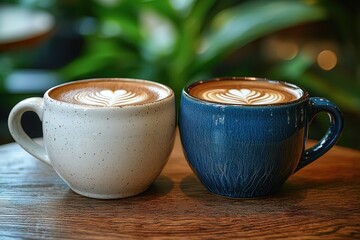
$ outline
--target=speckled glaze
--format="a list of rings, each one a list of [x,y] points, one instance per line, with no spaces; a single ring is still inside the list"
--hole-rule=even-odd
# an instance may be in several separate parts
[[[157,177],[165,165],[172,150],[176,125],[174,92],[169,88],[169,96],[164,99],[158,101],[140,105],[117,107],[91,107],[67,103],[51,99],[48,94],[50,90],[45,93],[44,98],[31,98],[18,103],[13,109],[9,117],[9,128],[13,137],[24,149],[37,158],[52,166],[58,174],[70,187],[74,191],[82,195],[94,198],[107,199],[129,197],[145,191]],[[24,132],[21,126],[20,119],[25,111],[35,111],[42,121],[45,147],[40,146],[29,138]]]
[[[320,157],[334,145],[340,136],[343,128],[343,118],[341,112],[334,104],[323,98],[310,98],[304,90],[304,96],[296,101],[285,104],[259,106],[231,105],[209,102],[195,98],[189,94],[188,90],[191,85],[184,88],[181,98],[179,117],[179,124],[181,140],[186,158],[193,171],[208,190],[213,193],[229,197],[242,198],[253,198],[268,195],[276,192],[293,173]],[[330,117],[330,126],[324,137],[311,149],[304,148],[307,137],[307,130],[312,118],[319,112],[327,112]]]

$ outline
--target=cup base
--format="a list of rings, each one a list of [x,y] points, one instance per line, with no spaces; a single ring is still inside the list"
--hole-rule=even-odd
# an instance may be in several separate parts
[[[131,197],[142,193],[146,191],[147,189],[147,188],[143,190],[134,192],[123,193],[111,194],[101,194],[85,192],[70,188],[72,191],[76,193],[85,197],[96,199],[105,199],[103,200],[109,199],[107,200],[114,199],[118,199]]]

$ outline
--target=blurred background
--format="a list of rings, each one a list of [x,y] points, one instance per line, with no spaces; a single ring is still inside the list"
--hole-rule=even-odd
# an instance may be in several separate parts
[[[195,80],[224,76],[252,76],[292,82],[307,89],[311,95],[325,97],[337,104],[345,114],[345,129],[339,145],[360,149],[360,9],[358,1],[314,0],[295,0],[279,1],[251,0],[245,1],[235,0],[90,0],[0,0],[0,144],[13,141],[7,129],[7,118],[10,110],[18,101],[31,96],[42,96],[47,89],[60,83],[86,78],[105,77],[126,77],[147,79],[163,83],[173,88],[178,96],[184,85]],[[328,116],[320,113],[311,125],[309,136],[313,139],[320,139],[328,127]],[[25,130],[33,137],[42,136],[41,125],[35,114],[26,113],[23,118]]]

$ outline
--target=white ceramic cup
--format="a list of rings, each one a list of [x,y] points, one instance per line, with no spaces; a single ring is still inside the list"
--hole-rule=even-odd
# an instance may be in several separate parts
[[[43,98],[28,98],[18,103],[12,110],[9,116],[8,122],[10,133],[18,144],[33,156],[53,167],[57,173],[69,186],[72,190],[84,196],[95,198],[106,199],[122,198],[136,195],[146,190],[159,175],[166,164],[173,147],[176,122],[175,97],[173,92],[169,87],[156,83],[166,93],[165,97],[149,103],[116,107],[103,107],[80,105],[53,99],[49,94],[52,90],[75,82],[71,82],[51,88],[45,93]],[[37,114],[42,122],[44,147],[34,141],[25,133],[21,124],[21,117],[25,111],[33,111]],[[130,79],[112,79],[119,81],[127,81],[139,83],[146,83],[150,81]],[[102,79],[80,81],[102,81]]]

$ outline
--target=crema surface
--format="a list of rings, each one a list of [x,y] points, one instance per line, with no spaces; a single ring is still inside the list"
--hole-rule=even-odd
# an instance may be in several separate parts
[[[154,102],[165,98],[170,95],[170,91],[158,84],[146,81],[104,80],[92,80],[88,81],[83,81],[75,82],[58,87],[49,92],[51,98],[61,101],[74,104],[91,106],[108,107],[119,107],[129,105],[139,105]]]
[[[264,105],[284,103],[293,101],[299,99],[304,94],[302,90],[298,88],[294,88],[289,85],[255,80],[218,80],[214,81],[203,82],[193,86],[189,90],[190,95],[200,99],[212,102],[229,104],[250,105]]]

